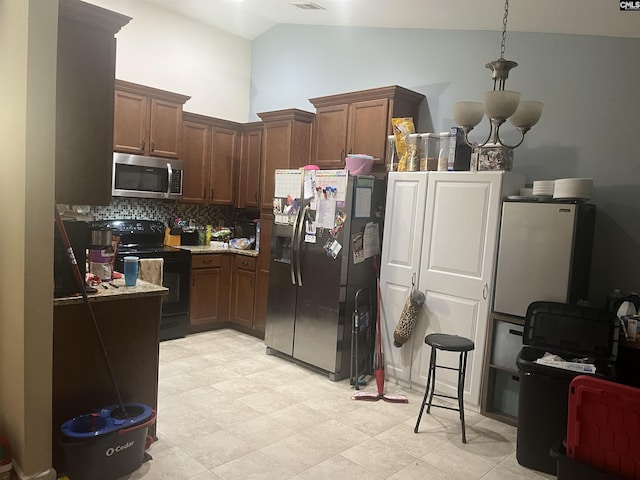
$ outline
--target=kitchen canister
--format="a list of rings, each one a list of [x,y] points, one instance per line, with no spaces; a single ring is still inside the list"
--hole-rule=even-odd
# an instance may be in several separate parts
[[[113,272],[113,266],[115,254],[112,243],[113,239],[113,230],[106,228],[92,228],[90,233],[91,237],[91,241],[89,251],[89,272],[104,281],[111,280]]]

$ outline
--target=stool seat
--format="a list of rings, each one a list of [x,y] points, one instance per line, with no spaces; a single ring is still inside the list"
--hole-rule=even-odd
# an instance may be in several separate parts
[[[464,414],[464,389],[467,358],[468,352],[474,350],[475,346],[473,341],[467,338],[456,335],[445,334],[441,333],[434,333],[425,336],[425,343],[431,347],[431,351],[430,358],[426,389],[414,430],[417,434],[425,406],[427,407],[427,414],[429,414],[431,407],[435,407],[458,411],[461,423],[462,442],[466,443],[465,419]],[[448,395],[435,393],[436,373],[436,368],[440,368],[457,371],[458,375],[457,396]],[[437,364],[437,350],[455,352],[459,352],[459,364],[457,368]],[[434,396],[439,397],[453,399],[457,400],[458,406],[454,407],[432,403]]]
[[[439,333],[433,333],[435,334],[430,334],[425,337],[425,343],[435,348],[446,351],[461,352],[470,351],[474,349],[474,342],[467,338],[456,335],[452,335]]]

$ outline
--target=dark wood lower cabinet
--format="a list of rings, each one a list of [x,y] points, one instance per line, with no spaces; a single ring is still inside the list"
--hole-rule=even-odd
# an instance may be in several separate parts
[[[228,254],[204,254],[200,255],[192,255],[192,265],[190,297],[190,332],[194,333],[222,326],[228,322],[229,314],[230,281],[231,259]]]
[[[107,369],[103,352],[87,307],[81,303],[76,304],[54,306],[53,325],[52,434],[52,464],[58,473],[66,472],[66,462],[61,443],[61,424],[70,419],[119,402]],[[92,307],[123,403],[143,403],[157,410],[158,391],[159,331],[161,311],[161,295],[116,300],[92,302]],[[149,434],[155,438],[156,427],[154,423],[149,429]]]
[[[251,257],[235,255],[232,276],[231,316],[230,320],[232,324],[251,329],[253,329],[255,288],[256,284],[255,271],[256,259]]]
[[[264,338],[264,315],[256,316],[256,303],[263,305],[266,313],[266,287],[259,283],[258,278],[262,278],[260,272],[256,272],[258,258],[244,254],[220,252],[222,253],[192,254],[191,290],[190,297],[190,333],[194,333],[227,327],[235,328],[240,331],[260,338]]]

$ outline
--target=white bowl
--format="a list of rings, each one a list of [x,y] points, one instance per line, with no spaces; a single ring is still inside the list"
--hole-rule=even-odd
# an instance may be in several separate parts
[[[543,181],[534,181],[533,184],[532,192],[534,196],[539,195],[545,195],[552,196],[554,192],[555,184],[554,180],[548,181]]]
[[[557,179],[555,183],[555,188],[553,197],[559,199],[578,199],[585,200],[591,198],[593,183],[593,178],[566,178],[564,179]]]

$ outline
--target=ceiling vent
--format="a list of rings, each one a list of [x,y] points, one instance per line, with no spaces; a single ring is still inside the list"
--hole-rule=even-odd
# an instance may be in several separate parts
[[[325,8],[321,6],[311,2],[291,2],[290,4],[294,6],[299,9],[310,10],[326,10]]]

